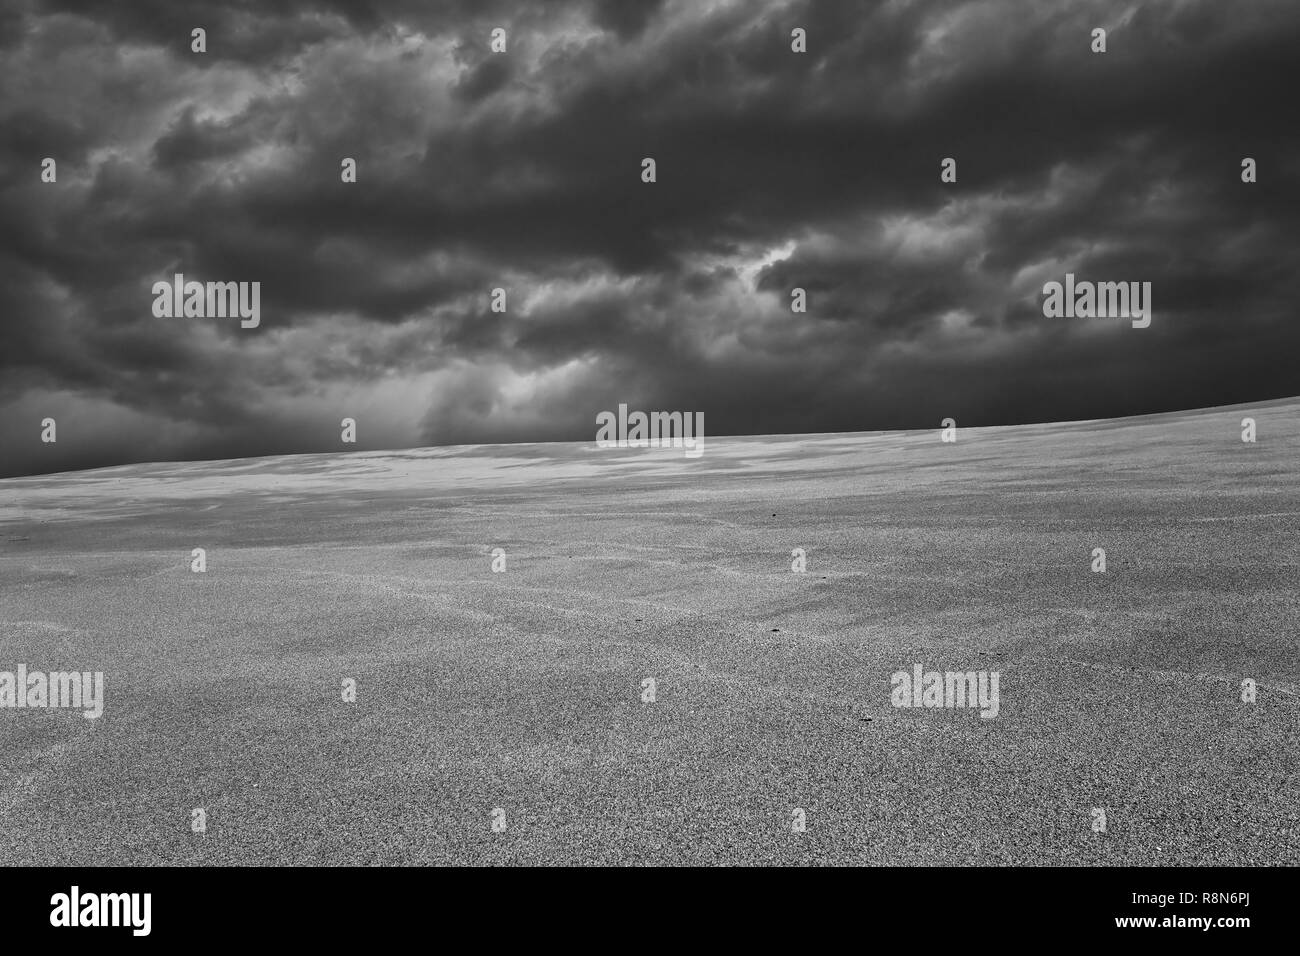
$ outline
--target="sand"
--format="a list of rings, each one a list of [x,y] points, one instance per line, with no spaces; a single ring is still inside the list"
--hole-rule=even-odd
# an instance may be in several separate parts
[[[0,481],[0,669],[104,671],[106,710],[95,722],[68,710],[0,709],[0,863],[7,864],[1015,864],[1300,864],[1299,400],[1123,420],[962,430],[955,445],[927,432],[714,439],[698,460],[672,450],[596,450],[593,443],[486,446],[137,466]],[[991,720],[969,709],[901,709],[890,704],[890,674],[924,668],[1000,673],[1000,714]],[[1240,442],[1242,416],[1257,418],[1259,442]],[[190,572],[194,547],[207,549],[207,573]],[[1106,549],[1107,572],[1091,572],[1093,548]],[[807,573],[791,572],[792,549],[805,549]],[[506,571],[492,573],[492,549],[505,549]],[[192,832],[193,809],[206,811],[206,832]],[[1258,685],[1254,703],[1241,700],[1245,678]],[[341,699],[344,680],[356,680],[356,702]],[[655,679],[655,701],[642,701],[644,679]]]

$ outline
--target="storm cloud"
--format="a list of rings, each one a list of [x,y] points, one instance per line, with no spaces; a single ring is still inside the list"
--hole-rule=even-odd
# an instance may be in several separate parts
[[[1300,139],[1285,100],[1300,84],[1300,7],[1290,0],[1102,2],[553,2],[35,2],[18,0],[0,16],[0,475],[130,462],[339,450],[339,420],[356,419],[359,448],[510,441],[592,440],[597,411],[628,406],[703,411],[712,435],[916,428],[1098,418],[1299,395]],[[1153,324],[1043,317],[1041,288],[1065,275],[1153,284]],[[151,286],[177,272],[193,280],[261,282],[261,324],[153,315]],[[58,444],[39,441],[43,418],[58,420]],[[1242,183],[1242,158],[1257,161],[1258,182]],[[507,312],[489,310],[494,287],[506,289]],[[343,158],[356,159],[357,182],[340,181]],[[943,158],[956,159],[957,182],[940,181]],[[791,312],[793,288],[807,290],[807,312]],[[657,182],[641,182],[643,158],[655,158]],[[206,53],[191,51],[192,29],[206,30]],[[57,181],[41,181],[43,158],[57,161]],[[1105,54],[1090,49],[1097,27],[1108,30]],[[806,30],[807,53],[791,51],[794,29]],[[506,53],[489,48],[495,28],[506,31]]]

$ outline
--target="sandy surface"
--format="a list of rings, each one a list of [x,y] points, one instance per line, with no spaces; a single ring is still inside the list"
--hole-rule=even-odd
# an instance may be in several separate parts
[[[1300,401],[1117,421],[965,430],[953,446],[927,433],[708,439],[704,455],[549,444],[137,466],[0,482],[0,668],[103,670],[107,701],[97,722],[68,711],[0,709],[0,864],[351,863],[1300,863],[1300,537]],[[919,662],[928,669],[999,671],[1002,711],[987,721],[970,710],[894,709],[889,675]],[[1240,418],[1258,419],[1259,443],[1240,442]],[[207,574],[188,570],[193,547],[207,548]],[[1106,548],[1108,573],[1091,573],[1092,548]],[[793,548],[807,550],[807,574],[790,572]],[[190,832],[194,807],[207,810],[207,833]],[[1243,677],[1259,683],[1256,703],[1241,702]],[[507,571],[491,573],[493,547],[507,551]],[[794,807],[806,810],[807,832],[791,832]],[[357,680],[358,701],[342,702],[343,679]],[[641,701],[644,678],[656,679],[656,702]],[[1106,811],[1106,832],[1093,832],[1093,807]],[[492,832],[492,809],[505,810],[506,831]]]

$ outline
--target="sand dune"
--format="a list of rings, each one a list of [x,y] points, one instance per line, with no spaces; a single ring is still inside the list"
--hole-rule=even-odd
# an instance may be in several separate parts
[[[710,438],[700,460],[671,451],[542,444],[124,467],[0,482],[0,668],[103,670],[107,705],[96,722],[68,710],[0,710],[0,863],[257,863],[1300,863],[1300,636],[1298,401],[1121,420],[962,431],[955,445],[927,433]],[[1000,673],[1000,714],[891,706],[890,675],[918,664],[938,669]],[[1257,418],[1259,443],[1240,442],[1242,416]],[[193,547],[207,549],[208,572],[190,573]],[[1090,571],[1092,548],[1106,548],[1108,572]],[[791,573],[791,549],[806,549],[807,573]],[[206,809],[207,833],[191,833],[191,810]],[[357,702],[341,701],[343,679],[357,680]],[[1258,682],[1256,703],[1241,701],[1244,678]],[[806,811],[807,832],[791,832],[794,807]],[[506,572],[491,573],[495,547],[507,552]],[[506,831],[492,832],[492,809],[505,810]],[[641,701],[646,677],[656,679],[656,701]]]

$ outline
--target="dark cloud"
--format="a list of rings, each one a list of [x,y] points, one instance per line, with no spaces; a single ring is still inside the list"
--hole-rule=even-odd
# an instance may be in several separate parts
[[[664,5],[662,0],[637,0],[637,2],[620,2],[620,0],[595,0],[592,9],[592,19],[595,24],[614,33],[623,40],[635,38],[645,29],[650,20],[660,14]]]
[[[1300,9],[1286,0],[1245,5],[1169,0],[1123,9],[1099,2],[744,3],[270,0],[98,4],[66,1],[7,5],[0,19],[0,403],[4,474],[134,460],[338,449],[338,420],[357,417],[361,447],[439,442],[591,439],[596,412],[624,403],[647,408],[704,410],[712,434],[932,427],[944,416],[969,424],[1103,417],[1300,394],[1296,323],[1300,145],[1282,100],[1297,85]],[[1042,317],[1040,288],[1068,271],[1099,281],[1151,281],[1156,315],[1151,328]],[[151,284],[176,272],[201,280],[261,282],[262,323],[153,317]],[[40,445],[39,421],[60,420],[59,445]],[[1259,183],[1241,183],[1242,157],[1259,161]],[[207,29],[208,54],[190,53],[190,30]],[[790,289],[807,289],[809,312],[791,313]],[[58,183],[40,182],[40,161],[57,158]],[[958,183],[939,181],[942,158],[957,159]],[[1096,26],[1110,31],[1104,56],[1088,48]],[[807,30],[808,54],[790,52],[792,28]],[[508,312],[489,310],[492,288],[507,290]],[[358,183],[339,181],[344,157],[357,161]],[[656,159],[658,182],[641,183],[642,158]],[[507,30],[507,54],[488,49],[495,27]]]

